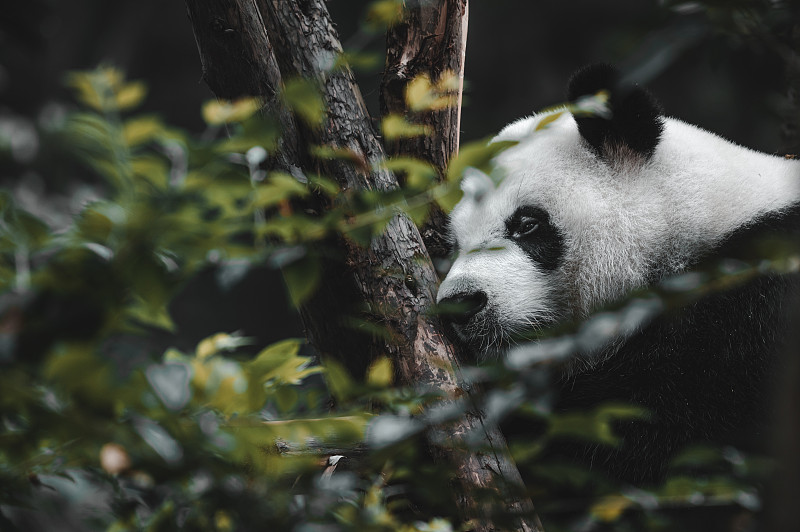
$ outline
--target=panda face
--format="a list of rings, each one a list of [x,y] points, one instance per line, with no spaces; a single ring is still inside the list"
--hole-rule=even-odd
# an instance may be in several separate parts
[[[576,116],[562,110],[521,120],[505,128],[496,139],[518,142],[497,157],[490,177],[474,169],[462,180],[463,197],[450,216],[451,236],[458,254],[440,287],[437,302],[459,310],[448,317],[456,336],[484,356],[503,353],[519,334],[565,319],[578,319],[634,289],[683,270],[738,230],[757,222],[761,216],[788,208],[800,199],[800,168],[797,162],[748,150],[700,129],[662,115],[659,107],[644,90],[620,85],[614,71],[602,66],[577,73],[570,85],[570,101],[612,86],[609,118]]]
[[[641,207],[634,207],[630,196],[634,174],[641,173],[643,160],[632,161],[628,168],[609,165],[601,161],[584,145],[572,116],[566,112],[545,129],[535,131],[541,115],[511,125],[498,136],[498,140],[515,140],[520,143],[499,155],[493,174],[499,183],[496,187],[491,178],[476,171],[467,176],[462,184],[464,196],[451,215],[451,234],[458,254],[439,291],[438,301],[460,306],[461,314],[451,321],[456,335],[481,353],[492,354],[503,350],[520,335],[561,320],[584,315],[599,303],[612,299],[631,287],[641,285],[647,273],[650,234],[657,233],[657,211],[663,210],[662,202],[649,191],[642,191],[637,200]],[[632,225],[639,227],[638,231],[619,230]]]

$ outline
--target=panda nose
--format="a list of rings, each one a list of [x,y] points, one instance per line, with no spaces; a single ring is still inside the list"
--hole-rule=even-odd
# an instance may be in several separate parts
[[[485,292],[481,291],[470,293],[460,293],[442,299],[439,304],[448,307],[448,311],[444,317],[452,323],[461,324],[465,324],[471,318],[481,311],[487,304],[488,298]]]

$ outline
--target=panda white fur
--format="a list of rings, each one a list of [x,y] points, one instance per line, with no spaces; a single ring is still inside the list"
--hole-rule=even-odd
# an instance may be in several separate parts
[[[458,255],[439,289],[438,302],[460,304],[462,311],[450,317],[454,337],[483,357],[501,354],[525,331],[585,316],[632,291],[686,270],[713,256],[745,257],[753,251],[751,242],[767,232],[797,238],[800,226],[800,162],[752,151],[678,120],[664,117],[656,101],[642,88],[620,82],[619,74],[610,66],[598,65],[579,71],[570,82],[569,101],[608,90],[610,116],[562,114],[543,128],[536,127],[558,110],[522,119],[506,127],[495,139],[519,142],[496,157],[495,182],[477,172],[464,178],[464,196],[451,215],[451,232]],[[595,362],[562,377],[559,408],[587,407],[616,399],[641,404],[651,411],[650,420],[629,422],[618,427],[625,443],[617,449],[581,449],[593,463],[604,463],[613,474],[631,480],[652,480],[661,477],[671,456],[690,441],[722,441],[766,415],[760,409],[773,360],[784,348],[790,304],[798,286],[795,275],[767,275],[735,288],[703,298],[678,312],[667,313],[594,357]]]

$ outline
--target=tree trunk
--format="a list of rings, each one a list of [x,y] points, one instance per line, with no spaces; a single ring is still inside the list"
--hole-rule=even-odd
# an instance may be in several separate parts
[[[386,155],[378,141],[358,89],[348,68],[329,69],[342,50],[323,0],[256,0],[268,32],[255,23],[259,17],[253,0],[186,0],[201,54],[223,54],[213,58],[203,57],[204,75],[210,87],[238,85],[258,94],[272,95],[280,77],[262,80],[263,73],[272,71],[275,58],[283,77],[299,76],[320,81],[327,111],[325,122],[321,128],[299,127],[297,145],[312,143],[347,149],[365,164],[336,160],[318,161],[326,175],[335,178],[343,189],[367,189],[390,190],[398,186],[394,175],[377,165]],[[372,314],[378,315],[394,340],[372,343],[372,354],[389,354],[403,380],[420,388],[442,390],[451,400],[463,395],[456,375],[458,368],[452,345],[438,332],[438,324],[426,312],[434,301],[437,278],[417,228],[405,215],[394,216],[383,233],[365,249],[348,242],[345,249],[348,283],[338,277],[322,281],[323,294],[302,310],[304,320],[316,348],[345,360],[354,353],[341,349],[351,332],[330,327],[330,318],[341,313],[339,287],[355,287]],[[494,428],[484,428],[479,414],[473,413],[448,428],[448,439],[440,433],[431,437],[433,451],[455,463],[465,494],[460,502],[468,516],[480,518],[479,530],[493,530],[489,515],[482,515],[473,497],[477,489],[495,489],[509,499],[506,507],[520,514],[519,530],[540,530],[529,499],[517,496],[523,488],[518,471],[511,461],[501,434]],[[486,453],[469,453],[457,449],[463,434],[484,433],[483,448],[492,450]],[[223,70],[215,66],[229,59],[242,67],[225,70],[231,78],[221,82],[207,79]],[[259,58],[258,51],[269,53],[274,45],[274,57]],[[451,442],[446,448],[439,445],[443,438]]]
[[[414,123],[427,126],[430,134],[403,138],[386,142],[387,152],[391,155],[411,156],[431,163],[442,177],[451,157],[458,153],[468,18],[468,0],[443,0],[439,2],[408,2],[402,19],[388,29],[386,41],[387,47],[386,63],[381,86],[380,103],[382,115],[399,114]],[[425,76],[435,85],[448,75],[456,81],[453,93],[455,104],[443,109],[414,111],[409,109],[406,100],[407,85],[419,76]],[[431,257],[444,257],[450,252],[443,231],[446,215],[435,205],[429,220],[420,230]]]

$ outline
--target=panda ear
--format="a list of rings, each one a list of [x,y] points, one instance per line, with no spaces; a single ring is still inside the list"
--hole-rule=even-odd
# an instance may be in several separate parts
[[[610,116],[603,117],[598,114],[575,116],[580,134],[600,157],[608,160],[624,156],[632,152],[648,159],[654,152],[664,127],[662,112],[660,105],[646,90],[634,84],[622,80],[619,72],[612,66],[605,64],[587,66],[575,73],[569,82],[568,91],[568,100],[573,103],[582,97],[594,95],[603,89],[609,93],[608,108]]]

